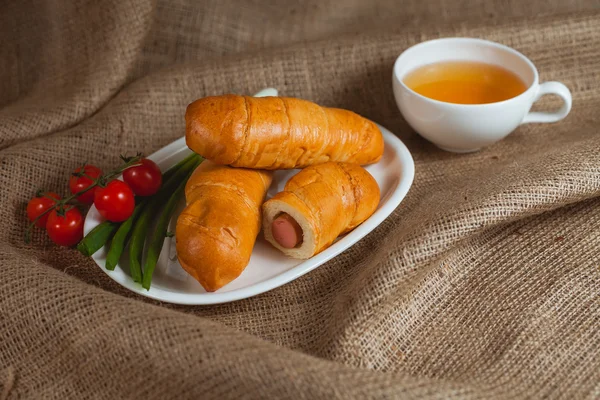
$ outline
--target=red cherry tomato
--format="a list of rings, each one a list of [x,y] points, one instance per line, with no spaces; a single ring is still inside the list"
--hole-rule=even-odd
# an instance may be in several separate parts
[[[88,176],[77,176],[81,171],[81,167],[77,168],[72,175],[69,180],[69,187],[71,194],[75,194],[85,189],[90,186],[94,181],[88,177],[90,177],[95,179],[102,175],[102,171],[97,167],[93,165],[85,165],[83,173]],[[94,194],[98,187],[92,189],[77,197],[77,200],[83,203],[87,204],[91,204],[94,200]]]
[[[48,197],[51,197],[60,200],[60,196],[53,192],[44,192],[41,196],[37,196],[31,199],[27,205],[26,213],[28,217],[31,222],[41,214],[54,206],[57,203]],[[38,220],[35,225],[41,228],[45,228],[48,217],[50,213],[47,213]]]
[[[125,220],[131,216],[135,207],[135,199],[134,194],[129,186],[125,182],[118,180],[113,180],[106,185],[106,187],[98,187],[95,193],[94,204],[102,216],[106,219],[115,222],[120,222]]]
[[[156,163],[148,159],[141,159],[141,165],[134,166],[127,169],[123,172],[123,179],[131,188],[136,195],[141,196],[149,196],[155,194],[159,189],[162,183],[162,174]]]
[[[47,232],[52,241],[61,246],[72,246],[78,243],[83,237],[84,218],[78,209],[73,207],[65,212],[63,217],[57,213],[57,209],[50,212],[46,226]]]

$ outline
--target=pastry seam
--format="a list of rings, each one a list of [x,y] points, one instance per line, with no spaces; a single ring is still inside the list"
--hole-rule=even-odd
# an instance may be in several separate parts
[[[234,164],[238,162],[244,153],[245,147],[248,140],[249,133],[251,121],[251,116],[250,109],[248,105],[248,101],[246,96],[242,96],[243,98],[247,116],[246,127],[244,131],[244,139],[243,144],[242,144],[240,153],[238,156],[231,164]]]
[[[253,208],[253,204],[254,202],[250,200],[250,197],[247,192],[240,187],[228,183],[216,182],[212,181],[210,182],[205,182],[199,183],[191,187],[189,191],[195,191],[201,187],[209,187],[214,186],[222,188],[234,193],[240,197],[245,205],[250,208]]]
[[[286,137],[279,150],[276,156],[274,162],[270,165],[271,168],[275,167],[275,168],[279,166],[280,165],[279,161],[279,157],[284,149],[286,149],[289,143],[291,136],[291,118],[290,120],[288,109],[285,100],[285,98],[279,98],[282,104],[284,109],[284,113],[287,119],[288,124]]]
[[[350,184],[352,188],[352,192],[354,200],[354,209],[352,217],[348,222],[347,222],[345,230],[349,227],[351,223],[354,219],[357,213],[358,209],[358,200],[356,192],[358,185],[353,183],[352,175],[342,166],[344,165],[336,164],[336,166],[342,170],[347,178],[349,183]]]
[[[362,142],[357,151],[351,155],[351,158],[353,158],[361,152],[363,151],[363,150],[367,145],[370,141],[371,140],[367,140],[367,135],[365,134],[367,129],[369,125],[366,121],[363,121],[362,128],[360,132],[360,137]],[[365,118],[363,117],[361,116],[361,118]]]
[[[230,248],[235,248],[221,238],[220,235],[216,235],[208,228],[200,222],[196,221],[197,218],[198,217],[190,214],[182,214],[183,220],[192,225],[202,228],[200,232],[204,234],[218,242]],[[232,236],[229,231],[228,236],[233,238],[237,246],[240,240]]]

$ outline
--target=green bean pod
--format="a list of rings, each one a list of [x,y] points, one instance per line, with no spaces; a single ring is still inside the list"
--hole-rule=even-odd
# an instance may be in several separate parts
[[[78,243],[77,248],[82,254],[89,257],[105,245],[117,230],[120,224],[115,222],[105,221],[95,227]]]
[[[148,201],[143,201],[137,204],[132,215],[125,221],[121,225],[113,236],[106,259],[105,268],[108,270],[114,270],[123,252],[133,225],[137,219],[147,202]]]
[[[177,164],[170,168],[164,173],[162,177],[164,182],[168,181],[174,173],[182,167],[188,162],[193,159],[197,159],[201,156],[195,153],[192,153],[177,163]]]

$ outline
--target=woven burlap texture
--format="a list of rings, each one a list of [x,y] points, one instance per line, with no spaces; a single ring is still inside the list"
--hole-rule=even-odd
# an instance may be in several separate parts
[[[440,0],[309,1],[300,3],[277,1],[72,1],[6,1],[0,7],[0,211],[4,227],[0,231],[0,399],[217,398],[363,399],[368,398],[600,398],[600,19],[600,1]],[[277,87],[282,95],[302,97],[324,105],[349,108],[391,129],[407,144],[417,164],[414,184],[401,206],[372,233],[340,256],[292,283],[251,299],[218,306],[186,307],[158,303],[133,295],[109,279],[95,264],[73,250],[55,247],[38,231],[31,246],[23,243],[25,204],[39,187],[65,192],[68,174],[84,160],[106,169],[118,164],[119,153],[142,151],[148,155],[184,134],[184,107],[197,97],[230,92],[249,95],[267,86]],[[390,87],[393,60],[408,46],[427,39],[449,36],[481,37],[510,45],[526,54],[539,67],[541,81],[563,81],[573,92],[573,111],[558,124],[524,125],[503,141],[474,154],[460,155],[443,152],[413,133],[398,113]],[[535,109],[551,109],[559,102],[545,98]]]

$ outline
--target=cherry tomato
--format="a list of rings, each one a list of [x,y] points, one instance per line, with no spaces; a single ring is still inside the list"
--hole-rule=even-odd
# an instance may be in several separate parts
[[[162,183],[162,174],[157,164],[150,160],[145,158],[141,160],[141,165],[134,166],[127,169],[123,172],[123,179],[131,188],[136,195],[141,196],[149,196],[155,194],[159,189]]]
[[[53,207],[57,203],[48,197],[51,197],[59,201],[61,197],[57,194],[53,192],[46,192],[38,196],[34,197],[28,202],[26,211],[28,216],[29,220],[33,222],[38,216],[47,210]],[[47,213],[38,220],[35,225],[41,228],[45,228],[48,217],[50,213]]]
[[[77,168],[72,175],[69,180],[69,187],[71,194],[75,194],[85,189],[90,186],[94,181],[88,177],[90,177],[95,179],[102,175],[102,171],[97,167],[93,165],[85,165],[83,172],[86,176],[77,176],[81,171],[81,167]],[[77,197],[77,200],[83,203],[88,204],[93,203],[94,199],[94,194],[98,187],[92,189]]]
[[[83,237],[84,220],[82,214],[77,208],[74,207],[67,210],[62,217],[56,210],[50,212],[46,226],[47,232],[52,241],[61,246],[72,246],[78,243]]]
[[[135,201],[134,194],[129,186],[125,182],[118,180],[113,180],[106,185],[106,187],[99,187],[95,192],[94,203],[100,214],[106,219],[115,222],[120,222],[125,220],[131,216],[135,207]]]

